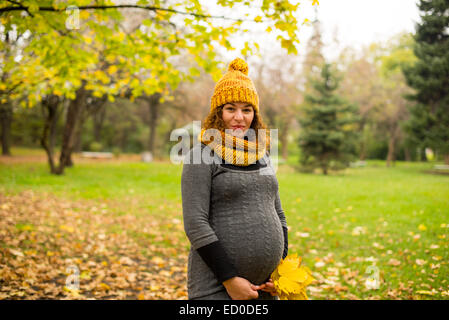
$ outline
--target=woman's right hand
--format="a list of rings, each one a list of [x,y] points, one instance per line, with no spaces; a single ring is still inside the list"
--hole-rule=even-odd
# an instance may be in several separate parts
[[[247,279],[240,277],[234,277],[223,282],[229,296],[234,300],[247,300],[254,299],[258,298],[259,294],[258,295],[257,287],[250,283]]]

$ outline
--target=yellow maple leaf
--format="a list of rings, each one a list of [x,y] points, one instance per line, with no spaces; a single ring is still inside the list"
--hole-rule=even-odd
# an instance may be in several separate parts
[[[278,271],[281,276],[289,276],[287,275],[297,269],[301,262],[301,258],[298,259],[296,254],[295,254],[287,256],[283,261],[282,261],[278,267]]]
[[[279,286],[280,290],[287,294],[299,292],[302,290],[302,286],[297,282],[287,277],[281,277],[279,280]]]
[[[283,259],[271,275],[272,280],[280,299],[283,300],[307,300],[306,287],[314,281],[310,269],[304,266],[301,266],[301,257],[298,257],[297,254],[290,254],[284,259]]]

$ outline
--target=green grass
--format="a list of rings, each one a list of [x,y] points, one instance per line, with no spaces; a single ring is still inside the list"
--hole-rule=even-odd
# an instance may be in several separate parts
[[[179,188],[181,167],[166,163],[153,163],[149,164],[139,163],[118,163],[84,164],[76,165],[72,168],[67,168],[63,176],[51,175],[47,163],[21,163],[12,165],[0,164],[0,185],[11,192],[19,192],[25,189],[39,190],[81,199],[96,199],[101,200],[126,198],[130,196],[138,196],[149,195],[153,198],[162,198],[170,200],[175,200],[179,198],[180,192]]]
[[[295,159],[289,159],[285,165],[280,165],[277,173],[282,204],[290,230],[289,235],[290,253],[296,252],[303,257],[303,263],[329,282],[321,282],[318,291],[311,295],[317,298],[345,298],[354,295],[360,298],[378,297],[382,299],[403,298],[427,298],[448,299],[444,292],[449,292],[449,269],[448,265],[449,237],[449,212],[449,176],[428,174],[423,171],[431,168],[432,164],[399,162],[393,167],[387,168],[384,161],[368,161],[368,166],[363,168],[353,168],[326,176],[315,174],[297,173],[289,164],[295,163]],[[125,163],[77,164],[72,168],[68,168],[64,176],[50,175],[47,163],[0,164],[0,193],[16,193],[26,190],[50,193],[76,200],[110,201],[125,204],[126,210],[120,205],[115,213],[122,214],[129,210],[137,215],[151,214],[158,218],[180,218],[181,204],[180,179],[183,166],[166,163]],[[382,282],[379,290],[367,290],[364,285],[367,268],[373,264],[378,268]],[[180,231],[171,229],[170,225],[163,225],[167,233]],[[419,294],[421,290],[431,291],[436,290],[433,295]],[[16,228],[30,228],[25,221]],[[169,246],[168,238],[159,240]],[[119,226],[110,226],[114,229],[121,230]],[[343,290],[333,290],[339,285]],[[392,260],[401,263],[395,266]],[[354,277],[345,277],[352,272]],[[132,236],[141,237],[138,232]],[[154,238],[146,235],[146,240]],[[362,230],[358,236],[356,230]]]
[[[413,281],[412,287],[426,291],[426,284],[434,288],[442,287],[447,292],[449,283],[443,280],[448,278],[448,228],[440,227],[449,223],[449,177],[425,174],[421,172],[429,165],[400,163],[394,168],[386,168],[384,164],[370,162],[368,167],[347,170],[344,175],[328,176],[297,174],[279,176],[281,197],[288,221],[292,228],[301,232],[305,229],[311,233],[309,237],[303,238],[293,232],[291,236],[294,251],[306,256],[305,261],[313,268],[316,258],[332,253],[334,261],[343,263],[352,269],[363,274],[374,258],[386,285],[382,292],[386,294],[388,287],[395,288],[400,282],[407,285],[408,281]],[[366,234],[352,235],[356,227],[366,228]],[[401,261],[401,265],[396,267],[387,263],[393,258]],[[444,262],[438,270],[438,275],[429,265]],[[428,261],[423,267],[415,263],[416,259]],[[309,249],[315,249],[313,256],[308,256]],[[352,293],[357,294],[357,288],[350,288]],[[420,225],[424,226],[426,230],[419,230]],[[418,233],[419,239],[412,240]],[[442,256],[440,260],[433,259]]]

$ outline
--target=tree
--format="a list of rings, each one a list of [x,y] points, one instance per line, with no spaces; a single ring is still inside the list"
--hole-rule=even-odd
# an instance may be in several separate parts
[[[10,148],[11,132],[12,112],[13,108],[11,103],[0,103],[0,137],[2,150],[2,154],[7,156],[11,155]]]
[[[304,114],[300,121],[302,130],[299,139],[299,145],[301,149],[301,157],[300,161],[303,167],[310,169],[317,167],[321,168],[324,174],[327,175],[329,169],[339,169],[349,165],[349,161],[355,157],[356,149],[355,151],[356,136],[354,132],[356,129],[355,124],[358,120],[355,114],[357,110],[356,106],[346,102],[335,93],[339,85],[341,78],[337,76],[330,63],[325,63],[322,69],[320,78],[313,79],[311,85],[314,90],[314,95],[308,94],[305,97],[305,103]]]
[[[0,43],[0,105],[0,139],[2,147],[2,155],[11,155],[10,149],[11,137],[11,125],[13,117],[13,106],[15,102],[12,95],[21,82],[20,79],[14,76],[14,71],[17,70],[17,64],[14,60],[16,56],[22,54],[22,47],[24,46],[19,44],[25,42],[29,34],[25,32],[20,32],[15,29],[10,32],[5,32],[0,29],[0,37],[2,40]]]
[[[340,64],[342,61],[344,65],[343,69],[345,76],[341,83],[338,92],[341,96],[349,99],[358,105],[358,115],[360,119],[357,130],[360,138],[358,147],[360,160],[365,160],[368,152],[367,148],[370,130],[377,120],[377,117],[380,112],[383,101],[383,97],[381,93],[381,82],[378,69],[374,61],[376,54],[376,46],[372,44],[368,47],[364,48],[359,56],[349,48],[346,48],[339,57]]]
[[[411,117],[406,127],[409,134],[413,136],[418,146],[431,148],[444,155],[445,163],[449,165],[449,31],[449,0],[420,0],[418,7],[422,13],[421,17],[422,21],[416,25],[414,52],[418,60],[413,66],[404,66],[403,71],[408,85],[414,89],[416,93],[408,95],[408,99],[414,103],[410,108]]]
[[[15,79],[23,79],[10,95],[12,99],[25,98],[20,102],[24,106],[32,107],[42,102],[44,97],[53,95],[70,100],[64,127],[59,169],[54,172],[62,175],[65,166],[70,163],[70,156],[74,146],[74,134],[81,111],[89,94],[95,97],[107,96],[111,102],[118,96],[127,97],[132,101],[141,96],[151,97],[156,94],[160,96],[160,102],[168,98],[181,81],[192,80],[200,68],[211,74],[216,82],[221,76],[220,63],[217,58],[218,48],[233,49],[230,38],[246,30],[240,27],[243,22],[262,23],[281,33],[277,38],[283,48],[295,54],[298,42],[296,12],[300,4],[292,4],[287,0],[266,0],[256,8],[252,2],[243,0],[220,0],[216,3],[224,8],[251,7],[254,17],[230,17],[210,15],[206,7],[198,1],[159,1],[140,0],[131,4],[124,1],[105,1],[77,0],[75,6],[68,6],[66,2],[55,0],[28,0],[24,1],[5,1],[0,4],[0,20],[6,34],[14,30],[21,34],[27,32],[32,35],[15,73]],[[187,55],[195,61],[196,65],[186,70],[175,67],[171,61],[179,55]],[[144,11],[147,15],[131,16],[136,21],[130,29],[125,26],[126,18],[121,12],[128,9]],[[244,54],[250,49],[259,49],[254,40],[245,43]],[[19,57],[9,57],[11,62]],[[227,23],[218,25],[217,20]]]
[[[386,51],[379,59],[380,66],[379,66],[382,82],[382,86],[380,91],[383,98],[382,108],[378,115],[379,122],[381,125],[381,129],[385,131],[388,135],[388,152],[386,162],[388,167],[396,160],[396,150],[400,140],[404,136],[402,127],[404,122],[409,116],[405,96],[410,93],[410,88],[406,85],[405,80],[401,71],[404,66],[411,65],[415,62],[416,58],[413,54],[412,49],[413,40],[410,35],[405,33],[392,38],[386,47]]]
[[[54,157],[54,151],[56,130],[58,119],[61,113],[60,109],[61,101],[60,97],[55,95],[49,95],[44,97],[42,101],[42,107],[44,119],[44,127],[42,132],[41,141],[41,145],[47,153],[47,157],[50,168],[50,173],[58,174],[60,168],[56,165]]]
[[[302,102],[303,98],[298,85],[301,73],[300,73],[298,60],[296,56],[292,55],[275,54],[271,55],[266,54],[262,60],[256,67],[256,74],[254,81],[258,92],[261,105],[261,111],[266,117],[268,127],[279,129],[278,136],[281,149],[280,154],[285,161],[288,157],[288,138],[296,116],[298,107]]]

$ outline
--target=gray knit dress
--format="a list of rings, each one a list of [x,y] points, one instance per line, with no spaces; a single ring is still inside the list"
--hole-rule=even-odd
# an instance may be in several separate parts
[[[234,265],[237,269],[240,276],[257,285],[264,283],[280,262],[284,248],[284,240],[282,226],[287,227],[285,216],[281,206],[278,188],[278,182],[268,154],[260,161],[266,163],[266,167],[251,171],[234,170],[220,165],[222,161],[209,147],[201,143],[198,143],[185,155],[181,183],[184,228],[191,245],[188,260],[187,286],[189,299],[229,299],[225,288],[217,279],[212,271],[206,264],[196,250],[215,241],[219,240]],[[201,155],[203,151],[213,156],[214,161],[205,161]],[[270,298],[270,294],[259,290],[259,299]],[[201,162],[195,164],[194,159]]]

